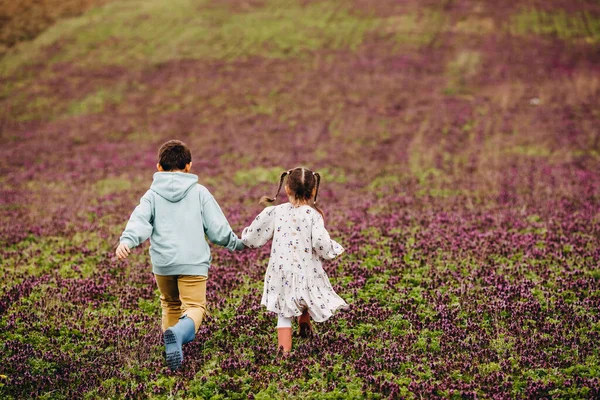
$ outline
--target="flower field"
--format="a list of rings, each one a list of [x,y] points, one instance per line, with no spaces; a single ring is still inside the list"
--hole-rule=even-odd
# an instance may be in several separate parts
[[[600,398],[600,3],[592,0],[467,1],[463,0],[124,0],[108,1],[74,18],[60,19],[32,41],[19,43],[0,59],[0,371],[0,397],[8,399],[138,398],[285,399],[440,398],[453,399]],[[330,233],[348,252],[324,266],[335,289],[351,307],[316,327],[315,339],[295,338],[291,356],[283,358],[276,350],[276,319],[259,306],[269,248],[232,253],[214,246],[208,288],[211,315],[193,342],[184,346],[184,369],[170,373],[163,358],[158,293],[149,263],[148,243],[134,250],[127,262],[118,262],[113,253],[129,215],[151,183],[160,144],[175,137],[192,148],[193,171],[216,198],[238,236],[261,210],[257,199],[275,193],[280,172],[302,164],[321,173],[320,201]]]

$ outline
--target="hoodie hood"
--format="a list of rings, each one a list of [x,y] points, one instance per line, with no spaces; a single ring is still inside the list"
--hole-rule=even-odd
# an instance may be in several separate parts
[[[192,188],[198,183],[198,178],[195,174],[179,172],[156,172],[153,177],[153,182],[150,189],[162,197],[171,202],[177,202],[184,198],[190,190]]]

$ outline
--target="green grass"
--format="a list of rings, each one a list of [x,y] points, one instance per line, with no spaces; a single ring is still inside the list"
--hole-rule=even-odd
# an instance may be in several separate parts
[[[382,31],[388,34],[392,34],[396,43],[400,46],[405,45],[417,48],[434,44],[435,40],[441,32],[447,29],[445,15],[440,11],[423,8],[419,13],[410,13],[392,16],[386,19],[382,25]]]
[[[491,17],[479,17],[470,15],[460,20],[455,24],[453,28],[456,32],[464,34],[475,35],[479,35],[481,36],[488,35],[494,32],[496,28],[496,25],[494,21]]]
[[[109,4],[91,11],[79,17],[59,22],[30,43],[24,44],[15,52],[6,56],[0,64],[0,70],[13,71],[20,66],[34,62],[45,47],[58,44],[60,48],[53,57],[54,62],[76,61],[87,66],[102,64],[112,64],[132,66],[149,63],[153,64],[180,59],[228,59],[245,58],[259,55],[271,58],[296,57],[308,51],[323,49],[356,49],[362,44],[365,34],[377,25],[373,18],[356,16],[342,3],[310,3],[305,5],[293,0],[270,0],[264,7],[244,13],[232,13],[226,8],[203,1],[179,0],[129,0]]]
[[[129,190],[132,186],[131,180],[124,178],[115,177],[113,178],[108,178],[98,181],[94,183],[93,187],[96,193],[100,196],[105,196],[112,193],[116,193]]]
[[[269,168],[261,167],[256,167],[252,168],[238,170],[235,174],[233,179],[235,184],[238,185],[262,183],[273,183],[274,185],[278,184],[282,173],[288,170],[282,167],[273,167]],[[347,178],[344,172],[340,168],[339,170],[327,168],[317,170],[321,176],[323,182],[345,183]]]
[[[50,271],[57,270],[64,279],[76,276],[89,277],[96,271],[96,265],[106,248],[105,240],[94,232],[78,232],[71,237],[47,237],[41,238],[31,237],[10,247],[11,255],[0,260],[0,265],[4,271],[11,271],[21,274],[25,273],[29,276],[39,276]],[[90,254],[86,255],[76,251],[84,246]],[[77,267],[79,272],[75,273],[72,267]],[[27,260],[26,264],[21,260]]]
[[[372,180],[368,187],[369,191],[377,190],[385,187],[398,185],[400,182],[400,177],[396,174],[385,174],[380,176],[379,176]]]
[[[447,73],[449,82],[448,86],[445,90],[445,93],[449,94],[464,93],[467,89],[469,80],[478,74],[482,60],[482,56],[480,52],[471,50],[462,50],[447,64]]]
[[[67,113],[69,116],[73,116],[89,114],[94,114],[103,112],[107,106],[113,104],[115,105],[120,104],[123,98],[124,88],[111,88],[110,90],[102,89],[92,93],[82,99],[73,101],[67,108]]]
[[[239,185],[261,183],[278,183],[281,175],[285,170],[284,168],[280,167],[265,168],[263,167],[257,167],[249,169],[239,170],[235,173],[233,180],[235,184]]]
[[[533,9],[523,11],[512,17],[509,26],[509,31],[515,34],[520,35],[534,34],[555,36],[563,40],[568,40],[578,38],[584,39],[587,43],[598,43],[600,40],[600,18],[593,16],[589,12],[581,11],[573,14],[569,14],[564,11],[550,12],[541,11]]]

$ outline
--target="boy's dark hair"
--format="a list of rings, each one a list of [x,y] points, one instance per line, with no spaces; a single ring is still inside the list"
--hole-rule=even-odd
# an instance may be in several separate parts
[[[317,210],[324,217],[323,211],[317,206],[317,200],[321,177],[320,174],[303,167],[298,167],[284,172],[280,176],[279,186],[276,195],[272,198],[267,196],[263,196],[260,201],[260,204],[267,206],[273,203],[279,194],[283,184],[284,179],[287,175],[287,185],[296,199],[306,201],[311,199],[313,190],[315,190],[315,195],[311,206]]]
[[[158,155],[160,165],[164,171],[184,170],[186,165],[192,162],[191,152],[187,145],[181,141],[177,140],[169,140],[160,147]]]

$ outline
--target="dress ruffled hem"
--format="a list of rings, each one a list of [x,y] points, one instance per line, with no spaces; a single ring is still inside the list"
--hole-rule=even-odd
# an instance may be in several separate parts
[[[301,309],[307,308],[310,315],[313,320],[318,323],[326,321],[339,311],[350,308],[346,302],[342,300],[343,304],[339,304],[327,310],[318,309],[316,310],[306,306]],[[288,309],[288,312],[278,310],[277,307],[269,306],[265,302],[261,302],[261,305],[265,306],[267,310],[276,314],[279,316],[287,318],[299,317],[302,313],[299,308],[292,309]]]
[[[348,307],[347,303],[339,296],[335,292],[326,274],[323,270],[306,275],[300,272],[278,270],[269,272],[265,280],[265,286],[261,303],[270,311],[275,313],[279,316],[288,318],[298,316],[306,309],[315,322],[324,322],[339,310]],[[283,286],[284,290],[279,292],[275,289]]]

